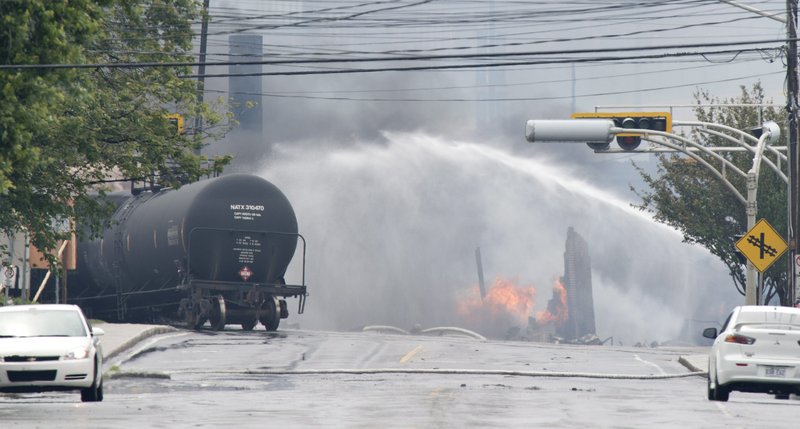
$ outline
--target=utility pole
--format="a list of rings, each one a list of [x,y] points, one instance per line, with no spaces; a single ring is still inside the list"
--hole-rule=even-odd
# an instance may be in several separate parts
[[[201,27],[200,44],[198,75],[198,104],[202,104],[204,101],[204,82],[206,55],[207,50],[208,22],[210,0],[204,0],[203,5],[203,14]],[[199,135],[202,131],[203,122],[201,117],[198,112],[195,122],[194,129],[195,135]],[[197,154],[199,154],[199,150],[198,148]]]
[[[798,161],[798,125],[797,121],[798,107],[798,81],[797,58],[797,19],[798,7],[797,0],[786,0],[787,14],[786,18],[787,36],[786,56],[787,60],[787,103],[786,107],[788,115],[787,125],[788,129],[788,150],[787,155],[789,163],[789,239],[789,260],[787,301],[781,305],[793,306],[797,296],[797,277],[798,267],[795,260],[798,255],[798,246],[797,233],[800,225],[798,221],[800,197],[798,193]]]

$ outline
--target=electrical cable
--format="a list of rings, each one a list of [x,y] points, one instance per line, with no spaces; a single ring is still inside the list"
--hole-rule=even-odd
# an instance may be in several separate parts
[[[573,95],[530,97],[500,98],[441,98],[435,99],[413,98],[366,98],[332,97],[297,95],[287,95],[268,93],[239,93],[245,95],[250,95],[263,96],[273,98],[288,98],[322,100],[339,101],[382,102],[482,102],[537,101],[560,100],[573,98]],[[583,98],[622,94],[651,92],[665,90],[743,80],[754,78],[782,74],[785,72],[772,72],[759,74],[707,81],[648,88],[641,88],[629,90],[582,94],[576,94],[574,97],[579,98]],[[207,90],[208,92],[223,93],[227,93],[227,91]]]
[[[488,68],[527,65],[560,64],[595,62],[604,62],[635,59],[660,59],[691,56],[698,56],[714,54],[730,54],[738,52],[757,51],[762,48],[754,49],[726,50],[703,52],[685,52],[630,56],[604,57],[575,58],[543,60],[498,62],[488,63],[455,64],[406,67],[393,67],[323,70],[288,71],[272,72],[238,73],[206,74],[202,77],[235,77],[258,76],[298,76],[344,74],[364,73],[421,71]],[[182,78],[197,78],[201,75],[183,75]]]
[[[309,59],[242,61],[204,62],[204,66],[249,65],[287,65],[341,63],[388,62],[405,61],[424,61],[454,59],[481,59],[557,55],[568,55],[625,52],[718,47],[765,44],[770,43],[785,43],[787,39],[769,39],[763,40],[663,45],[585,49],[553,50],[495,53],[430,55],[407,57],[343,58],[327,59]],[[48,69],[71,68],[137,68],[199,66],[200,62],[157,62],[70,64],[0,64],[0,69]],[[675,56],[700,55],[704,52],[685,52],[681,53],[646,55],[627,57],[595,57],[593,61],[606,61],[615,59],[656,58]],[[705,54],[732,53],[739,50],[722,50],[718,51],[705,52]],[[565,62],[585,62],[586,59],[558,60]],[[441,67],[463,68],[464,66],[453,65]],[[742,49],[742,51],[752,51],[756,49]],[[339,72],[353,72],[343,70]]]

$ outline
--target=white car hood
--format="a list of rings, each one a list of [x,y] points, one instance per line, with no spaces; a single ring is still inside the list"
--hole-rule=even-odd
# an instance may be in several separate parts
[[[0,356],[61,356],[77,348],[90,346],[92,340],[87,337],[28,337],[24,338],[0,338]]]

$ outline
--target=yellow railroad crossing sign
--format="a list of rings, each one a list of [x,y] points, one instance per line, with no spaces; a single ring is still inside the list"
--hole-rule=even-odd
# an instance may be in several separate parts
[[[787,250],[788,246],[784,240],[766,220],[762,218],[757,222],[755,226],[742,237],[736,244],[737,249],[752,263],[759,272],[764,272],[768,268]]]

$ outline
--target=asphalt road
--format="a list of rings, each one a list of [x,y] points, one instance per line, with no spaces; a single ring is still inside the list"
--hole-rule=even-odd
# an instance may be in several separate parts
[[[251,427],[498,427],[582,428],[587,427],[720,427],[792,427],[800,412],[800,400],[780,401],[766,395],[732,393],[730,403],[710,403],[705,397],[705,378],[692,373],[678,361],[680,356],[697,350],[578,346],[477,340],[464,338],[405,336],[383,334],[294,331],[230,331],[220,332],[173,332],[149,339],[111,360],[104,403],[82,404],[76,392],[0,396],[0,417],[3,427]]]

